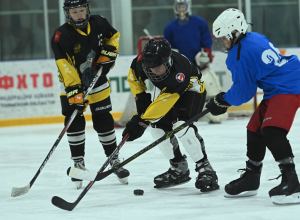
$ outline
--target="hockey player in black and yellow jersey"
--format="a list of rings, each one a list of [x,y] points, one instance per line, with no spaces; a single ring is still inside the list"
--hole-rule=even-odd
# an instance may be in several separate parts
[[[157,139],[173,129],[202,111],[206,95],[205,86],[201,73],[197,67],[184,56],[174,51],[172,52],[171,47],[167,40],[158,40],[151,39],[146,45],[142,53],[137,56],[132,62],[127,79],[130,85],[131,90],[135,97],[138,114],[134,116],[126,125],[123,135],[130,134],[128,141],[132,141],[142,136],[146,128],[151,124],[149,127],[153,138]],[[186,151],[191,157],[196,164],[196,171],[198,175],[195,186],[203,192],[219,189],[218,180],[216,173],[213,169],[208,160],[203,139],[199,134],[196,126],[192,124],[167,140],[158,145],[165,157],[170,160],[171,165],[168,171],[154,178],[155,188],[163,188],[185,183],[191,179],[186,156],[181,153],[177,139],[178,137]],[[147,79],[151,80],[155,87],[161,90],[160,94],[155,100],[151,101],[151,94],[145,92],[146,88],[145,81]]]
[[[75,109],[78,109],[80,113],[77,115],[68,129],[67,134],[71,152],[71,156],[74,161],[75,167],[85,170],[84,158],[85,150],[85,119],[83,113],[89,103],[90,106],[94,129],[98,134],[99,140],[103,146],[107,158],[117,148],[114,126],[114,121],[110,113],[112,109],[110,98],[110,85],[106,75],[114,65],[118,52],[120,33],[113,28],[103,16],[91,16],[90,13],[88,0],[65,0],[63,8],[68,22],[58,28],[55,32],[51,43],[59,73],[60,89],[60,97],[62,109],[62,113],[65,117],[65,124]],[[103,67],[102,73],[88,97],[86,102],[84,102],[82,93],[86,90],[101,66]],[[115,172],[121,182],[126,184],[129,171],[123,168]],[[86,68],[87,56],[94,50],[94,62],[91,68]],[[111,165],[115,166],[120,162],[117,154],[111,161]],[[82,185],[82,180],[72,179],[79,189]]]

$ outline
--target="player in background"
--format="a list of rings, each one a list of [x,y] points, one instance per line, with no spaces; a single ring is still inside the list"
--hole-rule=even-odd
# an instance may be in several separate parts
[[[117,148],[114,126],[114,121],[110,112],[112,108],[110,97],[110,85],[106,76],[112,67],[114,67],[118,52],[120,33],[113,28],[104,17],[97,15],[90,15],[89,0],[80,0],[76,1],[70,0],[65,0],[63,8],[68,22],[61,26],[56,30],[52,39],[52,47],[59,73],[60,89],[60,97],[62,109],[62,113],[65,117],[65,124],[75,109],[79,109],[79,112],[70,126],[67,131],[67,135],[71,152],[71,157],[74,161],[74,167],[86,170],[84,161],[85,149],[85,118],[83,114],[88,104],[90,105],[94,129],[98,134],[99,140],[103,147],[107,158]],[[83,101],[83,93],[89,86],[100,66],[104,67],[101,75],[87,99],[88,103]],[[128,170],[122,168],[115,172],[121,183],[127,183],[127,178],[129,174]],[[93,50],[96,52],[95,61],[92,68],[85,69],[85,64],[87,56]],[[120,162],[117,154],[110,163],[115,166]],[[82,185],[82,180],[72,179],[79,189]]]
[[[227,108],[232,105],[238,106],[250,100],[255,95],[258,86],[263,90],[264,96],[262,101],[253,114],[247,126],[247,156],[249,159],[246,163],[246,168],[244,174],[239,178],[231,182],[225,186],[226,197],[232,197],[256,195],[260,184],[260,179],[264,157],[266,152],[266,147],[270,150],[276,162],[278,162],[282,177],[281,184],[269,191],[269,195],[273,203],[277,204],[294,203],[300,203],[300,186],[294,163],[292,148],[287,138],[287,134],[291,128],[297,110],[300,106],[300,63],[298,57],[294,55],[290,56],[282,56],[279,51],[267,37],[258,33],[253,32],[247,33],[248,25],[242,12],[236,9],[229,8],[219,15],[213,24],[213,33],[216,37],[216,41],[221,51],[228,54],[226,62],[228,68],[232,74],[233,86],[225,93],[220,93],[210,100],[206,106],[214,116],[226,112]],[[291,195],[292,200],[288,201],[284,198]]]
[[[217,94],[221,92],[221,86],[218,78],[214,71],[210,69],[209,65],[213,60],[213,56],[211,51],[212,43],[212,37],[207,24],[205,20],[199,16],[191,15],[191,0],[175,0],[174,5],[174,11],[176,18],[167,24],[164,30],[164,38],[170,42],[172,49],[184,55],[199,68],[202,74],[205,81],[207,94],[206,97],[206,101],[213,97]],[[202,120],[206,120],[212,123],[220,123],[228,118],[228,114],[227,112],[221,115],[213,116],[210,112],[200,119]]]
[[[150,128],[151,134],[154,140],[159,138],[169,131],[177,127],[198,113],[202,111],[206,94],[204,82],[201,73],[197,67],[181,54],[171,50],[171,47],[167,40],[158,40],[151,39],[145,46],[143,52],[136,57],[133,61],[130,68],[127,80],[129,82],[131,90],[135,97],[138,114],[134,116],[126,125],[123,135],[130,134],[128,141],[132,141],[142,136],[146,128],[151,124]],[[203,192],[219,189],[218,180],[216,173],[213,169],[208,160],[203,139],[199,134],[196,126],[192,124],[175,135],[158,145],[163,154],[169,161],[171,166],[166,172],[154,178],[155,188],[163,188],[185,183],[191,179],[186,156],[181,153],[177,137],[179,138],[187,152],[195,163],[198,176],[195,183],[195,187]],[[151,99],[151,94],[145,92],[146,89],[145,80],[149,79],[161,92],[157,98],[152,102]]]

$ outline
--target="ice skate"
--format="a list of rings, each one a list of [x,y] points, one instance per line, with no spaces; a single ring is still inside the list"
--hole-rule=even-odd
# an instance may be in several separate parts
[[[154,183],[157,184],[153,187],[155,188],[166,188],[175,186],[186,183],[191,180],[190,176],[189,178],[190,172],[188,168],[188,164],[186,160],[186,156],[184,154],[184,158],[178,161],[174,162],[173,163],[170,159],[170,166],[169,170],[164,173],[159,175],[154,178]]]
[[[244,173],[242,173],[241,177],[231,182],[225,186],[225,190],[226,194],[224,196],[229,198],[236,197],[242,197],[253,196],[257,194],[257,191],[260,185],[260,179],[262,167],[262,163],[260,166],[256,166],[251,163],[248,160],[246,163],[246,169],[238,169],[244,171]]]
[[[85,167],[84,159],[82,158],[78,158],[80,159],[73,159],[74,161],[74,167],[85,171],[88,170]],[[82,180],[80,180],[75,178],[71,178],[71,181],[74,182],[78,190],[79,189],[82,187]]]
[[[121,182],[120,183],[124,184],[128,184],[128,177],[130,174],[128,170],[123,168],[124,167],[120,167],[118,170],[114,171],[114,174],[119,178],[117,179]],[[119,165],[120,163],[120,161],[117,154],[115,157],[115,158],[112,159],[110,163],[112,167],[115,167]]]
[[[296,204],[300,204],[300,186],[299,182],[298,177],[295,170],[295,164],[279,164],[279,167],[282,174],[278,177],[276,179],[282,176],[281,184],[277,186],[269,191],[269,195],[273,203],[279,205]]]
[[[214,171],[209,162],[207,159],[202,159],[196,164],[196,168],[195,171],[199,173],[197,178],[196,179],[195,186],[198,190],[199,188],[201,192],[207,192],[219,189],[220,188],[218,184],[218,178],[215,171]]]

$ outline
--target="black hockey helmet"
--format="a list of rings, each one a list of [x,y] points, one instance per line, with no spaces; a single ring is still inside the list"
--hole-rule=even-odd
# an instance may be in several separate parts
[[[171,47],[168,41],[164,39],[160,40],[151,39],[145,46],[143,50],[142,62],[142,66],[145,73],[152,82],[156,82],[164,80],[168,75],[169,75],[172,64],[172,57],[171,59],[172,52]],[[151,68],[155,68],[160,66],[164,64],[167,68],[167,69],[164,75],[156,75],[149,69]]]
[[[80,29],[86,27],[90,18],[89,1],[87,0],[66,0],[64,1],[64,5],[63,7],[65,15],[68,21],[69,22],[75,27]],[[69,10],[73,8],[77,8],[80,7],[86,7],[87,12],[86,13],[86,19],[78,21],[74,21],[70,15]]]

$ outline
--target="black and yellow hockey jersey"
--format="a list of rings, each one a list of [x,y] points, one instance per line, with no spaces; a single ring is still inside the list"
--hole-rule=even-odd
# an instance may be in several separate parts
[[[158,82],[153,82],[154,86],[160,89],[161,91],[160,95],[156,98],[141,117],[144,120],[153,122],[159,119],[168,113],[171,108],[173,107],[180,97],[185,91],[193,91],[199,93],[204,93],[205,89],[204,81],[203,81],[201,73],[195,65],[189,61],[186,57],[179,53],[173,51],[171,56],[173,61],[169,76],[165,80]],[[145,80],[148,78],[144,72],[142,66],[142,60],[143,52],[134,59],[131,65],[128,76],[127,81],[129,82],[132,93],[136,96],[146,90]]]
[[[64,88],[75,85],[81,85],[81,76],[82,74],[79,67],[82,63],[86,62],[88,53],[93,49],[96,53],[95,61],[97,61],[100,56],[100,53],[103,45],[110,45],[115,46],[118,50],[119,43],[120,33],[113,28],[104,17],[98,15],[94,15],[90,17],[86,31],[86,33],[83,31],[74,27],[70,23],[66,23],[58,28],[55,32],[51,42],[55,58],[59,73],[59,79],[63,84]],[[65,95],[64,89],[61,88],[61,95]],[[106,93],[109,95],[110,90]]]

